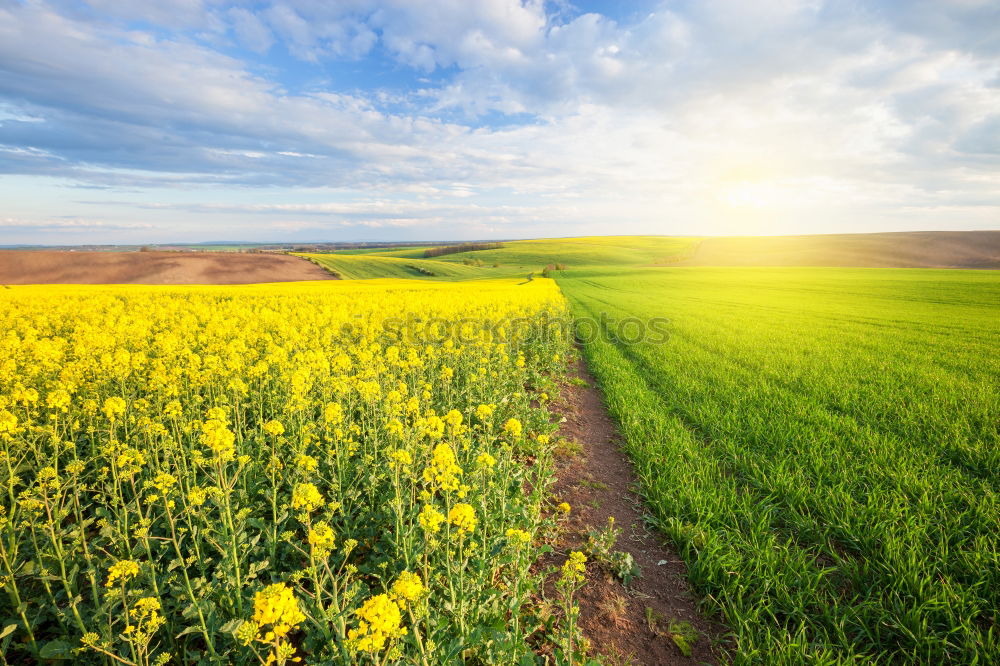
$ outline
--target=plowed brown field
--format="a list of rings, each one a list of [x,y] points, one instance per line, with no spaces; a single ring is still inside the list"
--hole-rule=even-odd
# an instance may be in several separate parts
[[[302,258],[277,254],[249,254],[226,252],[103,252],[71,251],[12,251],[0,251],[0,284],[239,284],[334,279],[330,273]]]

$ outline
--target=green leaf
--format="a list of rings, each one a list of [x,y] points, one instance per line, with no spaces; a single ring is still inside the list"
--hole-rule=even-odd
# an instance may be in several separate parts
[[[72,657],[72,647],[68,642],[61,640],[54,640],[48,642],[42,646],[39,652],[39,656],[43,659],[58,660],[68,659]]]
[[[221,626],[218,631],[222,633],[229,634],[235,632],[245,621],[241,619],[232,619]]]
[[[189,625],[182,630],[179,634],[177,634],[175,638],[179,638],[185,635],[193,633],[200,631],[200,626],[196,625]]]
[[[692,656],[692,648],[684,636],[677,634],[671,634],[671,638],[682,654],[686,657]]]
[[[10,624],[6,626],[0,632],[0,639],[2,639],[9,635],[16,630],[17,626],[16,624]]]

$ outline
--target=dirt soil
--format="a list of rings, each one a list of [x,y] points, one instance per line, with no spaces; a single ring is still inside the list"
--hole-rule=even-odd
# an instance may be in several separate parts
[[[812,266],[1000,269],[1000,231],[970,231],[942,232],[915,232],[782,236],[715,237],[703,239],[691,256],[679,261],[664,262],[663,265],[686,266]]]
[[[655,665],[726,663],[718,647],[726,629],[720,625],[707,620],[699,614],[694,596],[687,581],[685,565],[659,534],[645,526],[643,501],[633,489],[637,481],[631,464],[621,449],[622,441],[583,362],[577,360],[573,375],[587,382],[588,386],[567,386],[554,409],[566,419],[559,434],[582,445],[582,452],[561,462],[553,490],[556,501],[567,501],[572,508],[559,548],[561,561],[570,550],[583,550],[590,530],[604,530],[609,516],[614,516],[616,525],[622,532],[614,549],[631,553],[642,573],[627,588],[613,575],[595,562],[588,562],[588,581],[579,594],[581,628],[591,643],[591,651],[611,658],[610,662]],[[670,637],[670,621],[691,623],[698,635],[690,657],[684,656]],[[650,626],[648,609],[652,610],[655,631]]]
[[[0,284],[22,285],[31,284],[238,284],[335,279],[333,275],[305,259],[289,255],[257,253],[209,252],[171,252],[163,251],[139,252],[36,251],[0,250]]]

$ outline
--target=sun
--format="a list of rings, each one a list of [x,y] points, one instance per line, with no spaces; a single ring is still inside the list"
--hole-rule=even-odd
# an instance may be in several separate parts
[[[722,189],[720,199],[729,206],[735,208],[745,208],[758,209],[772,207],[778,202],[778,194],[774,186],[764,181],[740,181]]]

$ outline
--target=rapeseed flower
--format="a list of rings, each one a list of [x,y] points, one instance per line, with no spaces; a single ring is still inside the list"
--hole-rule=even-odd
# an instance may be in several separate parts
[[[262,428],[266,434],[276,437],[285,433],[285,429],[282,423],[276,420],[269,420],[263,424]]]
[[[511,528],[506,531],[506,536],[511,543],[521,545],[529,544],[531,540],[531,535],[527,532],[523,530]]]
[[[312,512],[324,505],[324,501],[322,496],[315,485],[311,483],[303,483],[296,486],[293,492],[292,504],[292,508],[296,510],[303,510],[307,512]]]
[[[316,458],[305,454],[299,454],[296,458],[296,465],[298,469],[305,473],[310,474],[317,471],[319,464]]]
[[[324,521],[319,521],[309,529],[308,540],[309,544],[313,547],[315,554],[319,557],[326,557],[334,549],[335,543],[335,537],[332,529],[328,523]]]
[[[224,461],[232,460],[235,456],[235,433],[228,429],[226,422],[220,419],[208,419],[201,427],[202,433],[199,438],[200,443],[215,452],[218,457]]]
[[[425,468],[423,472],[423,479],[433,487],[447,492],[458,490],[459,486],[459,477],[464,472],[457,464],[454,452],[448,444],[440,443],[434,448],[432,461],[431,465]]]
[[[113,587],[119,581],[124,584],[139,574],[139,564],[131,560],[122,560],[110,566],[108,574],[108,579],[105,586],[109,588]]]
[[[388,454],[389,459],[394,466],[410,466],[413,462],[412,457],[408,451],[399,449],[391,450]]]
[[[582,582],[585,576],[587,558],[582,552],[574,551],[569,556],[562,566],[561,571],[560,582],[566,585]]]
[[[505,433],[509,433],[512,437],[517,438],[521,436],[523,427],[520,421],[514,417],[505,422],[503,429]]]
[[[409,602],[417,601],[426,591],[426,587],[423,584],[419,575],[408,571],[403,571],[394,583],[391,589],[392,594],[399,598]]]
[[[63,413],[67,413],[71,402],[71,395],[64,389],[57,389],[57,390],[49,394],[46,399],[46,404],[48,408],[59,411]]]
[[[348,630],[348,638],[349,644],[354,651],[359,652],[377,653],[385,647],[387,643],[406,634],[406,629],[401,626],[402,618],[398,603],[386,594],[380,594],[367,599],[360,609],[355,612],[359,619],[359,627]]]
[[[450,523],[458,528],[458,534],[462,536],[468,533],[472,533],[477,525],[477,519],[475,511],[473,507],[466,503],[458,503],[452,507],[448,517]]]
[[[5,439],[9,439],[17,432],[18,420],[16,416],[10,412],[4,409],[0,409],[0,438]]]
[[[445,515],[439,511],[434,507],[430,505],[425,505],[418,516],[418,522],[424,530],[431,533],[439,532],[441,524],[445,521]]]
[[[138,643],[146,643],[166,621],[160,613],[161,607],[160,603],[155,597],[145,597],[138,600],[129,611],[129,620],[135,624],[128,624],[123,633],[128,640]]]
[[[126,407],[126,402],[120,397],[115,396],[107,398],[104,402],[102,411],[103,411],[109,420],[113,421],[125,411]]]
[[[282,638],[297,627],[299,623],[305,620],[305,616],[300,610],[293,591],[283,582],[270,585],[256,593],[254,600],[254,609],[253,622],[261,629],[270,626],[264,633],[261,639],[266,642],[270,642],[277,638]]]

